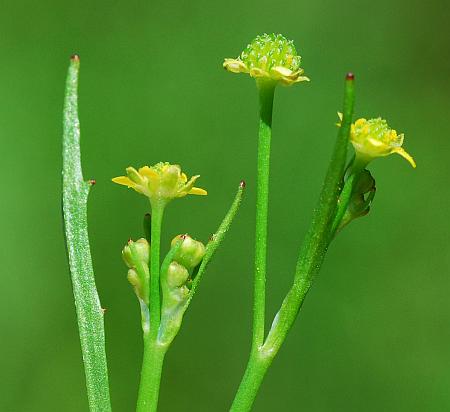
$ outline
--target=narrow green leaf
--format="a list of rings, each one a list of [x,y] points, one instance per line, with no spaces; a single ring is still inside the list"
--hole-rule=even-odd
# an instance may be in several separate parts
[[[95,182],[83,180],[81,164],[80,145],[80,126],[78,117],[77,92],[78,87],[79,57],[75,55],[71,59],[66,84],[63,127],[63,188],[62,197],[65,237],[76,308],[83,360],[85,369],[86,383],[90,410],[94,412],[106,412],[111,411],[106,358],[103,314],[95,283],[88,236],[87,221],[87,201],[90,188]]]
[[[301,247],[295,273],[293,285],[287,294],[274,320],[264,345],[271,357],[275,356],[296,318],[304,299],[312,284],[314,276],[318,273],[329,245],[330,233],[335,215],[346,163],[350,129],[352,119],[354,103],[354,79],[352,73],[346,76],[343,110],[343,119],[338,134],[333,153],[319,198],[317,206],[313,213],[312,221]]]
[[[345,95],[343,109],[343,118],[341,126],[338,131],[338,135],[333,153],[324,182],[317,206],[313,214],[312,222],[303,242],[300,252],[296,270],[296,280],[308,282],[319,270],[329,244],[329,234],[334,219],[346,164],[349,139],[350,127],[352,119],[354,102],[354,84],[353,75],[347,77],[345,87]]]
[[[195,274],[189,294],[185,300],[178,302],[176,306],[165,307],[165,298],[170,295],[167,286],[167,274],[169,266],[173,259],[173,257],[182,244],[180,239],[170,250],[163,262],[161,269],[161,286],[163,293],[163,305],[161,317],[161,323],[158,338],[160,345],[169,346],[177,334],[181,326],[184,314],[188,307],[205,271],[215,252],[223,240],[239,208],[245,186],[245,182],[241,181],[238,191],[230,208],[215,234],[211,238],[206,247],[205,254],[200,265],[195,268]]]
[[[241,180],[237,193],[233,202],[225,217],[216,232],[212,236],[206,247],[205,254],[193,281],[191,291],[186,306],[187,308],[195,293],[205,271],[215,252],[220,245],[224,238],[239,208],[245,188],[245,182]]]

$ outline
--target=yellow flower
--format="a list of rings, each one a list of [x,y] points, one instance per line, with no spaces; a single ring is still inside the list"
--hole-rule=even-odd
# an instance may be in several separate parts
[[[412,156],[405,151],[402,147],[404,138],[404,134],[397,134],[396,130],[390,128],[385,120],[381,118],[370,119],[360,118],[351,125],[350,140],[355,150],[357,158],[367,164],[367,163],[375,158],[387,156],[391,154],[396,153],[404,158],[415,168],[416,164]],[[337,113],[341,121],[342,121],[342,113]]]
[[[279,82],[284,85],[289,85],[303,81],[309,81],[308,77],[302,75],[304,70],[300,68],[301,57],[297,55],[297,53],[292,41],[287,39],[280,34],[265,34],[256,37],[236,59],[228,58],[224,60],[223,67],[227,70],[233,73],[248,73],[252,77],[264,81]]]
[[[159,163],[151,167],[147,166],[142,167],[137,170],[131,166],[126,169],[127,175],[118,177],[112,179],[113,182],[133,189],[137,192],[147,196],[151,202],[161,202],[166,203],[172,199],[186,196],[187,194],[202,195],[206,195],[207,191],[200,188],[194,187],[194,182],[198,179],[199,175],[194,176],[188,181],[186,174],[182,173],[180,166],[167,163]]]

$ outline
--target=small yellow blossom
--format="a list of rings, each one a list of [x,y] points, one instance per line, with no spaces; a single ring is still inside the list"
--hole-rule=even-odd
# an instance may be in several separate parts
[[[199,175],[194,176],[188,181],[186,174],[182,173],[180,166],[167,163],[159,163],[151,167],[147,166],[142,167],[137,170],[132,167],[126,168],[127,176],[120,176],[112,179],[113,182],[133,189],[137,192],[147,196],[151,202],[161,202],[166,203],[172,199],[186,196],[187,194],[202,195],[206,195],[207,191],[200,188],[194,187],[194,182],[198,179]]]
[[[301,58],[297,53],[292,41],[287,39],[280,34],[266,34],[256,37],[236,59],[228,58],[224,60],[223,67],[227,70],[233,73],[248,73],[252,77],[261,80],[271,81],[276,83],[279,82],[284,85],[289,85],[303,81],[309,81],[308,77],[302,75],[304,71],[300,66]]]
[[[404,134],[397,134],[396,130],[390,128],[385,120],[381,118],[370,119],[360,118],[351,125],[350,136],[350,140],[355,150],[357,157],[364,162],[367,163],[375,158],[387,156],[391,154],[396,153],[405,158],[415,169],[416,165],[414,159],[402,147],[404,138]],[[342,121],[342,113],[337,113],[341,121]],[[338,126],[342,125],[338,122]]]

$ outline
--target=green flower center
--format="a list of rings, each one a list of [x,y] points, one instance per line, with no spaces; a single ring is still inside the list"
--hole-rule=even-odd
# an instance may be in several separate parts
[[[298,56],[292,40],[287,40],[282,34],[264,34],[256,37],[246,48],[241,54],[239,58],[249,69],[256,68],[269,72],[271,68],[281,66],[296,72],[300,66],[300,56]]]
[[[371,119],[360,123],[356,122],[354,129],[354,134],[355,140],[359,141],[363,141],[369,137],[377,140],[382,143],[386,145],[393,146],[401,146],[401,141],[397,142],[398,137],[396,133],[388,126],[387,121],[381,118],[377,118],[375,119]]]

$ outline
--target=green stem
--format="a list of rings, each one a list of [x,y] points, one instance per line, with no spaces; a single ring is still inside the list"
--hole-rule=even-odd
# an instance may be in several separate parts
[[[255,266],[254,282],[253,325],[252,352],[255,352],[262,345],[264,340],[265,318],[265,294],[267,247],[268,198],[269,184],[270,147],[272,130],[272,119],[273,103],[275,87],[274,84],[266,82],[258,82],[260,110],[257,169],[257,189],[256,212]]]
[[[141,378],[138,396],[137,407],[138,412],[157,411],[160,382],[164,357],[168,346],[158,344],[158,335],[161,317],[160,264],[160,244],[162,220],[164,212],[165,204],[156,202],[152,205],[151,224],[151,234],[150,289],[149,305],[150,313],[150,329],[148,333],[144,332],[144,352],[141,370]]]
[[[237,412],[250,411],[256,396],[268,369],[272,362],[274,357],[271,353],[267,353],[263,350],[259,350],[251,353],[244,375],[240,384],[232,405],[231,404],[230,412]]]
[[[141,373],[141,377],[136,412],[150,412],[157,411],[160,383],[164,358],[168,347],[160,345],[148,335],[144,339],[144,352]]]
[[[160,248],[161,228],[165,205],[159,203],[152,205],[151,224],[151,250],[150,273],[150,297],[149,302],[150,314],[150,335],[154,341],[156,341],[160,324],[161,309],[160,286]]]
[[[348,142],[354,101],[353,76],[348,75],[346,81],[342,127],[340,127],[332,158],[327,173],[319,199],[318,205],[314,212],[312,222],[301,248],[296,268],[293,285],[287,294],[273,322],[263,346],[252,351],[244,378],[242,380],[231,409],[234,412],[245,412],[250,410],[267,370],[293,324],[295,320],[306,295],[310,288],[315,274],[319,271],[330,240],[329,236],[335,214],[341,184],[345,168]]]
[[[250,411],[260,386],[269,367],[273,359],[273,357],[262,356],[261,352],[258,351],[251,354],[246,370],[241,382],[230,410],[231,412]]]

